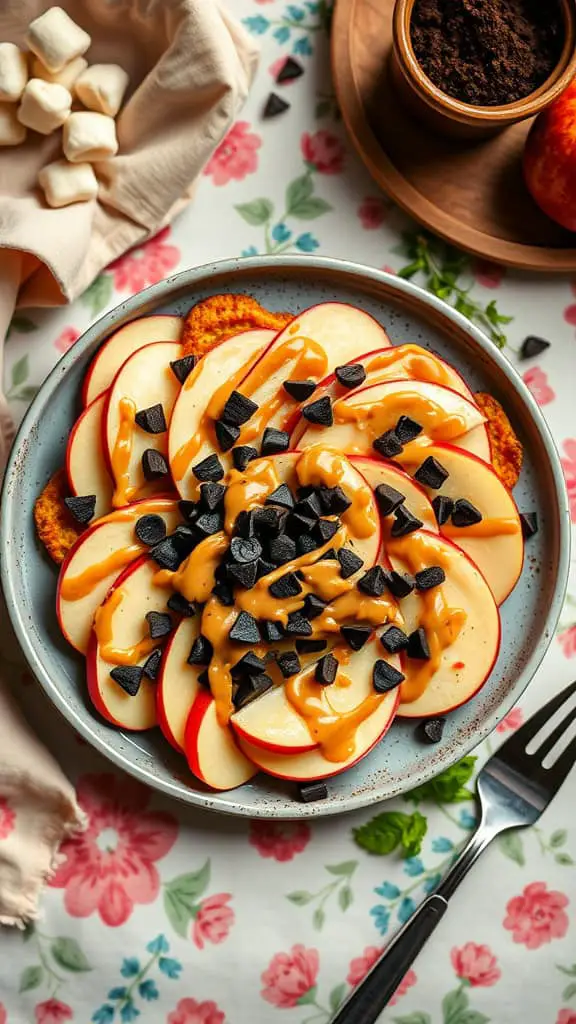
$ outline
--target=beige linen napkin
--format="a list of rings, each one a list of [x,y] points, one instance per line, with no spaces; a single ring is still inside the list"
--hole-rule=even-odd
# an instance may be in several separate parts
[[[30,134],[22,147],[0,150],[0,372],[3,340],[15,307],[59,305],[78,296],[107,264],[161,229],[190,199],[197,176],[234,119],[247,94],[256,69],[257,51],[247,34],[214,0],[57,0],[91,36],[92,45],[86,56],[90,63],[117,62],[131,75],[128,99],[118,118],[119,155],[95,165],[101,186],[97,200],[57,210],[48,209],[35,185],[38,168],[59,154],[60,139]],[[84,826],[71,785],[22,719],[7,692],[7,684],[18,671],[18,654],[10,656],[4,638],[0,655],[0,924],[22,924],[36,915],[40,888],[58,864],[58,849],[63,839]],[[41,0],[2,0],[0,11],[0,41],[22,42],[28,23],[52,4]],[[0,475],[13,434],[6,403],[0,392]]]

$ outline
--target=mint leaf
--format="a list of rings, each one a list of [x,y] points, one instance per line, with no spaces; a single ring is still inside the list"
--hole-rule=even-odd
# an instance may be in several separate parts
[[[353,830],[354,839],[359,846],[371,853],[382,855],[388,854],[400,847],[404,857],[411,857],[420,852],[422,840],[427,830],[427,819],[417,811],[410,815],[397,811],[389,811],[381,813],[359,828]]]
[[[236,205],[235,208],[247,223],[253,226],[260,226],[266,223],[272,217],[274,210],[273,204],[267,198],[258,198],[250,202]]]
[[[499,836],[498,843],[501,852],[511,860],[522,867],[525,865],[525,858],[522,839],[517,831],[510,831]]]
[[[169,920],[177,933],[185,938],[188,925],[195,912],[199,896],[205,891],[210,879],[210,863],[208,859],[199,871],[178,876],[165,886],[164,897],[164,907]]]
[[[473,777],[476,756],[467,756],[431,780],[417,787],[404,795],[404,799],[418,804],[422,800],[429,800],[439,804],[459,802],[474,799],[474,794],[465,788],[466,783]]]
[[[402,833],[401,842],[404,857],[412,857],[416,856],[420,853],[422,846],[422,841],[427,831],[427,819],[416,810],[409,818]]]

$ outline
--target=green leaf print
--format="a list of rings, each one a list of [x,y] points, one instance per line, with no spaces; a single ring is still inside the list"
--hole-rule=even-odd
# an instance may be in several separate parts
[[[346,885],[339,891],[338,898],[338,902],[340,907],[343,912],[347,910],[352,903],[354,898],[353,896],[353,892],[350,886]]]
[[[319,931],[323,928],[326,918],[325,912],[322,906],[320,906],[315,909],[312,920],[314,928]]]
[[[304,202],[314,193],[314,183],[310,171],[292,180],[288,185],[286,191],[286,209],[287,215],[291,215],[300,203]]]
[[[91,971],[92,968],[80,946],[74,938],[58,937],[51,943],[51,953],[56,963],[63,968],[72,972],[84,972]]]
[[[12,388],[18,387],[25,382],[29,375],[29,359],[28,355],[24,355],[12,366],[11,377],[11,384]]]
[[[44,975],[44,971],[41,965],[32,965],[25,968],[22,973],[20,978],[19,991],[21,993],[38,987],[42,982]]]
[[[419,1011],[412,1012],[414,1013],[393,1018],[393,1024],[432,1024],[432,1019],[429,1014]]]
[[[404,799],[418,804],[422,800],[429,800],[439,804],[460,802],[473,799],[474,793],[465,788],[466,783],[472,778],[477,757],[467,756],[428,782],[421,785],[404,795]]]
[[[264,224],[272,218],[274,210],[273,204],[267,198],[258,198],[247,203],[235,205],[235,208],[247,223],[253,226],[259,226]]]
[[[314,895],[306,891],[296,891],[287,895],[287,899],[293,903],[298,906],[303,906],[310,902],[314,897]]]
[[[501,835],[498,839],[498,844],[501,851],[506,856],[521,867],[525,866],[525,858],[522,838],[517,831],[511,831]]]
[[[329,997],[329,1003],[331,1011],[334,1012],[340,1007],[346,993],[346,983],[342,983],[331,990]]]
[[[359,828],[353,830],[354,839],[359,846],[371,853],[382,855],[389,854],[399,847],[404,857],[414,857],[420,852],[423,839],[427,831],[427,819],[417,811],[410,815],[395,810],[381,813]]]
[[[464,991],[460,988],[446,994],[442,1001],[442,1008],[444,1024],[454,1024],[461,1020],[461,1015],[468,1007],[468,998]]]
[[[556,849],[566,844],[567,838],[567,831],[563,829],[560,829],[553,832],[550,838],[549,843],[550,847]]]
[[[113,293],[113,276],[107,273],[103,273],[97,277],[81,296],[80,301],[89,308],[92,316],[96,317],[109,302]]]
[[[179,876],[165,886],[164,897],[164,904],[166,913],[170,922],[178,934],[185,938],[190,920],[196,915],[198,908],[198,898],[205,891],[210,879],[210,860],[207,860],[203,867],[197,871]]]
[[[326,865],[325,869],[330,873],[337,876],[350,876],[355,871],[358,861],[350,860],[334,865]]]
[[[568,854],[564,852],[561,852],[555,855],[555,860],[559,865],[564,866],[573,866],[575,862],[572,857]]]
[[[297,1000],[297,1005],[303,1006],[304,1005],[312,1005],[315,1003],[317,994],[317,986],[313,986]]]
[[[30,333],[36,330],[36,324],[30,319],[28,317],[17,314],[13,316],[13,317],[9,325],[6,337],[9,337],[13,332],[22,333]]]
[[[310,198],[302,200],[290,210],[292,216],[298,219],[305,220],[315,219],[323,214],[332,210],[332,206],[319,196],[311,196]]]
[[[12,397],[17,400],[29,403],[33,400],[38,392],[39,388],[35,386],[24,386],[14,395]]]
[[[576,983],[572,983],[567,986],[564,990],[562,994],[562,998],[564,1001],[568,1001],[572,999],[576,994]]]

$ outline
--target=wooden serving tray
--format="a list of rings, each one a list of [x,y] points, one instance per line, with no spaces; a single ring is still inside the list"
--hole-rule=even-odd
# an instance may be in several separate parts
[[[337,0],[332,31],[332,66],[336,92],[344,120],[355,147],[378,185],[415,219],[446,240],[482,258],[531,271],[576,271],[576,235],[555,225],[536,207],[522,179],[521,156],[531,121],[522,122],[489,139],[479,142],[457,142],[435,135],[407,112],[393,90],[388,71],[388,59],[392,42],[392,14],[395,0]]]

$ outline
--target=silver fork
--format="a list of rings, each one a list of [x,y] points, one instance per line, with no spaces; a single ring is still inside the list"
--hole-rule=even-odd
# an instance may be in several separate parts
[[[543,762],[563,736],[576,717],[576,706],[570,710],[530,755],[526,751],[527,746],[576,691],[575,681],[551,700],[525,723],[486,763],[477,777],[477,789],[481,811],[479,827],[435,891],[429,895],[389,944],[378,961],[357,989],[353,991],[332,1020],[332,1024],[373,1024],[386,1006],[403,978],[448,908],[448,901],[482,852],[497,835],[509,829],[533,825],[558,791],[576,760],[576,737],[550,766],[545,769]]]

